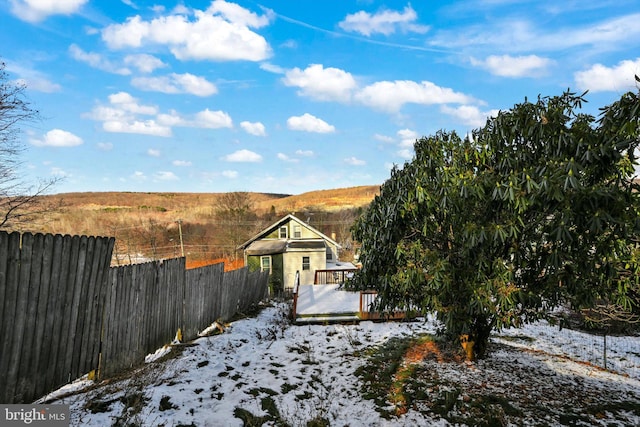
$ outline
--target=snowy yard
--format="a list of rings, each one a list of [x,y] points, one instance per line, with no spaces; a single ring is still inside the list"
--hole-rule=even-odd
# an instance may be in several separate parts
[[[310,420],[327,420],[331,426],[369,426],[452,425],[424,401],[417,402],[403,415],[386,419],[374,401],[362,398],[362,381],[354,372],[360,367],[367,369],[367,351],[392,339],[435,332],[435,324],[426,321],[293,326],[288,323],[283,306],[265,308],[257,317],[236,321],[222,334],[201,338],[190,345],[175,347],[159,359],[151,357],[145,367],[135,372],[97,384],[82,380],[58,390],[48,398],[71,405],[72,426],[140,425],[145,426],[241,426],[248,416],[257,425],[306,426]],[[474,364],[426,359],[420,363],[421,381],[426,385],[423,394],[435,393],[440,386],[456,384],[464,390],[449,406],[451,411],[461,410],[459,404],[482,391],[510,401],[504,420],[511,425],[601,425],[640,425],[640,338],[625,338],[625,351],[616,349],[616,338],[609,338],[608,363],[616,372],[604,370],[595,365],[601,358],[589,335],[540,324],[503,332],[494,337],[490,357]],[[577,418],[563,415],[563,411],[594,407],[605,402],[614,402],[595,414]]]

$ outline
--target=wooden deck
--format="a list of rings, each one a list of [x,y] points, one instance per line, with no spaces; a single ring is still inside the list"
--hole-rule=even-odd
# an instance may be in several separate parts
[[[294,292],[293,319],[295,323],[324,323],[357,322],[363,320],[400,320],[406,318],[406,312],[396,312],[382,315],[372,310],[372,305],[378,294],[374,291],[353,292],[344,290],[341,284],[320,284],[316,285],[297,285],[297,292]]]

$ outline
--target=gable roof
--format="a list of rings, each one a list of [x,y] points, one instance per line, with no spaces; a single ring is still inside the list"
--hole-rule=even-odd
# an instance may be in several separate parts
[[[288,222],[293,221],[317,234],[318,236],[334,245],[338,248],[342,248],[341,245],[312,226],[296,217],[293,214],[289,214],[262,230],[253,237],[238,247],[237,249],[245,249],[253,242],[262,238],[281,226],[282,225]],[[290,240],[306,240],[304,239],[287,239]]]

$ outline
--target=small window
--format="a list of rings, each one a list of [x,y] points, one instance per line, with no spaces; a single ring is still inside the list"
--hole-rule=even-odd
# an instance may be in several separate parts
[[[302,257],[302,270],[310,270],[310,257],[306,256],[304,257]]]
[[[286,239],[288,236],[288,231],[286,226],[281,226],[279,230],[279,235],[281,239]]]
[[[262,256],[261,259],[261,272],[267,271],[270,275],[271,273],[271,257],[269,256]]]
[[[301,226],[297,225],[294,225],[294,238],[301,238]]]
[[[333,257],[332,255],[332,251],[331,250],[327,250],[326,255],[326,260],[328,261],[332,261]]]

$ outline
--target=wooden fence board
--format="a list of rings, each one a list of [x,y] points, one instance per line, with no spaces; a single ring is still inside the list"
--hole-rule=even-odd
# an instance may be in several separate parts
[[[28,304],[26,315],[25,334],[23,340],[23,344],[26,349],[30,349],[33,351],[26,351],[21,354],[16,397],[15,400],[22,400],[24,395],[34,395],[36,386],[36,379],[29,373],[37,370],[37,353],[41,343],[35,339],[37,325],[36,323],[40,289],[38,285],[40,278],[42,264],[39,262],[30,262],[28,263],[21,263],[21,284],[29,288]],[[23,246],[21,252],[21,257],[26,254],[27,247],[31,247],[32,253],[42,253],[42,247],[44,243],[44,239],[35,239],[25,247],[24,240],[31,240],[33,236],[28,237],[23,234]]]
[[[182,329],[184,341],[196,338],[199,331],[219,319],[228,320],[239,310],[245,310],[265,296],[268,282],[245,269],[224,273],[223,263],[188,271],[182,258],[129,266],[108,268],[115,239],[83,236],[37,235],[0,232],[0,354],[0,376],[0,402],[16,403],[30,401],[100,366],[100,376],[104,377],[143,363],[146,355],[171,342],[178,329]]]
[[[87,240],[87,250],[83,259],[83,265],[82,288],[79,304],[78,320],[74,344],[74,361],[72,375],[76,379],[88,371],[80,368],[87,366],[85,349],[88,343],[88,331],[90,319],[90,308],[95,288],[95,284],[91,282],[92,263],[95,250],[95,238],[84,236]]]
[[[12,233],[6,236],[7,244],[4,266],[4,297],[2,325],[0,329],[2,334],[2,340],[0,340],[0,372],[5,373],[9,370],[11,355],[11,348],[13,336],[13,319],[15,315],[19,272],[20,242],[21,237],[19,233]],[[11,402],[13,399],[13,391],[8,391],[8,384],[5,374],[0,377],[0,402]]]
[[[65,321],[68,317],[66,314],[70,306],[69,297],[69,289],[73,289],[75,279],[70,276],[71,256],[71,236],[67,235],[57,235],[61,246],[60,251],[60,277],[59,281],[60,285],[58,289],[59,295],[58,303],[55,310],[57,314],[55,318],[52,330],[53,336],[57,338],[57,345],[51,348],[50,359],[51,366],[50,373],[47,377],[47,389],[55,387],[65,382],[64,371],[62,368],[64,364],[61,360],[61,354],[60,347],[66,345],[67,339],[67,331],[64,327]]]
[[[79,236],[79,246],[78,259],[75,272],[76,276],[76,282],[74,288],[73,300],[70,314],[71,318],[70,332],[67,356],[69,359],[69,378],[76,378],[79,376],[76,367],[79,361],[79,347],[81,344],[81,333],[84,320],[81,316],[84,311],[82,301],[86,298],[85,275],[85,269],[88,246],[89,242],[87,236]]]
[[[147,313],[151,314],[151,326],[147,336],[143,337],[145,346],[145,351],[151,353],[154,348],[158,348],[158,342],[162,340],[159,338],[160,332],[163,326],[164,307],[162,303],[166,297],[164,294],[165,291],[162,286],[161,271],[161,266],[155,263],[149,265],[153,278],[154,279],[147,284],[151,287],[152,293],[150,301],[151,305],[151,311]]]
[[[125,368],[131,368],[137,358],[135,353],[134,344],[137,337],[137,333],[138,329],[135,323],[135,294],[136,290],[135,286],[139,276],[140,270],[134,266],[128,269],[127,279],[122,290],[124,297],[120,316],[122,329],[118,343],[121,348],[124,355],[123,359]]]
[[[104,289],[103,274],[100,270],[101,266],[105,266],[103,260],[109,247],[109,240],[92,237],[93,243],[93,249],[90,259],[87,264],[88,270],[87,280],[88,294],[85,303],[85,312],[84,316],[86,320],[82,333],[82,349],[81,360],[79,368],[84,372],[89,372],[97,368],[100,341],[102,317],[102,307],[104,303]]]
[[[41,343],[39,348],[34,350],[35,354],[38,359],[37,370],[40,374],[37,378],[35,392],[38,396],[47,392],[47,385],[46,385],[48,373],[50,366],[50,349],[58,344],[57,337],[53,337],[52,327],[55,317],[61,314],[55,312],[55,307],[59,294],[59,266],[56,265],[57,258],[55,240],[53,235],[48,234],[44,236],[44,241],[42,259],[42,269],[39,282],[40,292],[40,296],[45,298],[44,304],[38,304],[42,309],[38,314],[38,335],[35,339]],[[53,380],[53,373],[51,377]]]
[[[103,356],[102,360],[104,375],[110,375],[113,373],[112,366],[121,366],[125,364],[120,359],[125,357],[126,353],[121,346],[121,334],[124,338],[124,324],[126,320],[124,317],[124,311],[129,307],[126,307],[126,297],[124,294],[124,289],[128,283],[127,278],[132,266],[124,266],[119,268],[110,270],[110,295],[108,311],[108,320],[105,320],[105,328],[107,332],[103,346]]]
[[[33,235],[29,234],[23,236],[19,262],[16,274],[17,280],[15,293],[16,297],[15,302],[15,311],[11,320],[13,324],[10,345],[7,356],[9,357],[9,367],[7,371],[2,371],[6,382],[6,391],[12,400],[22,398],[21,394],[17,389],[19,366],[22,354],[22,347],[25,330],[25,324],[27,320],[26,312],[28,307],[29,287],[29,279],[33,241]]]
[[[143,277],[144,281],[143,282],[145,291],[144,308],[145,317],[144,322],[141,326],[139,339],[143,350],[150,353],[152,350],[152,345],[150,344],[155,338],[156,332],[158,328],[158,317],[159,315],[156,309],[158,297],[158,285],[156,276],[156,268],[155,264],[149,263],[146,266],[146,272]]]
[[[0,256],[0,323],[0,336],[5,337],[7,332],[8,322],[3,319],[8,318],[9,309],[8,305],[11,301],[9,299],[9,293],[7,289],[8,283],[8,278],[7,280],[10,247],[9,242],[11,238],[11,235],[7,233],[0,233],[0,254],[7,254],[4,256]],[[4,341],[0,341],[0,372],[5,372],[8,367],[8,360],[5,355]],[[3,383],[4,379],[0,378],[0,402],[7,402],[5,386]],[[5,315],[5,306],[7,306],[6,313],[6,318]]]
[[[74,315],[79,297],[79,288],[81,284],[77,274],[78,262],[79,255],[81,248],[79,236],[69,236],[66,242],[69,247],[70,258],[69,263],[69,279],[66,286],[65,295],[64,316],[61,329],[62,333],[58,353],[57,372],[61,375],[66,376],[70,381],[73,345],[73,336],[75,333],[75,327],[76,321]]]
[[[198,325],[194,319],[202,310],[201,306],[198,302],[198,298],[202,295],[202,284],[205,279],[205,269],[194,269],[185,271],[185,303],[183,306],[183,336],[186,341],[195,338],[198,332],[197,329]],[[191,307],[191,310],[187,310],[186,307]]]
[[[4,317],[4,303],[6,300],[5,296],[6,284],[6,276],[8,256],[0,256],[0,322]],[[0,233],[0,254],[8,254],[9,250],[9,234],[5,233]],[[0,325],[0,333],[2,328],[2,325]]]
[[[218,268],[212,271],[213,277],[207,288],[209,291],[210,295],[207,299],[208,305],[207,309],[210,313],[209,324],[221,319],[222,311],[222,291],[224,274],[224,265],[220,263]]]

